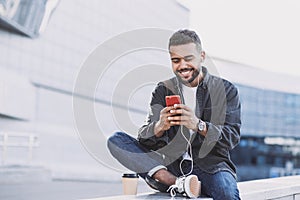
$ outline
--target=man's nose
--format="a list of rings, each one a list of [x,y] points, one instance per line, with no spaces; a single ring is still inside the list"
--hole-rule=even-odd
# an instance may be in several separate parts
[[[180,67],[182,68],[187,67],[187,62],[186,61],[182,59],[180,63]]]

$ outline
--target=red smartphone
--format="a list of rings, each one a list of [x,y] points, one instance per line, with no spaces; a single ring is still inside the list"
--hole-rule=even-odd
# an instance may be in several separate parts
[[[181,104],[181,100],[179,95],[170,95],[172,96],[167,96],[165,97],[166,103],[166,105],[167,107],[172,106],[175,104]]]

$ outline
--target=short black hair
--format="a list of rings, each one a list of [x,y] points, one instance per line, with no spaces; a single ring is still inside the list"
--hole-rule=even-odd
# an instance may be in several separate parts
[[[201,52],[202,50],[201,40],[200,39],[196,32],[191,30],[185,29],[181,30],[176,31],[170,38],[169,41],[169,48],[170,50],[170,46],[182,45],[184,44],[193,43],[195,44],[198,51]]]

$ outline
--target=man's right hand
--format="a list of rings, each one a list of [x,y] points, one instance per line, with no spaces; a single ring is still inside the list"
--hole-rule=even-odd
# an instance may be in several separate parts
[[[157,137],[161,137],[163,135],[164,131],[169,130],[171,126],[173,126],[168,119],[168,117],[175,115],[169,112],[175,108],[172,106],[171,106],[163,108],[160,112],[160,117],[159,121],[155,124],[154,131],[155,136]]]

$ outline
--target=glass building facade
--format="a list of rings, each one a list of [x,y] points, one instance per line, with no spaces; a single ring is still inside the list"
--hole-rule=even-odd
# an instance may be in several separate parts
[[[242,107],[242,118],[241,141],[239,145],[232,152],[232,158],[237,165],[238,171],[239,181],[263,178],[300,174],[300,99],[300,94],[295,94],[263,89],[237,84],[239,90]]]

